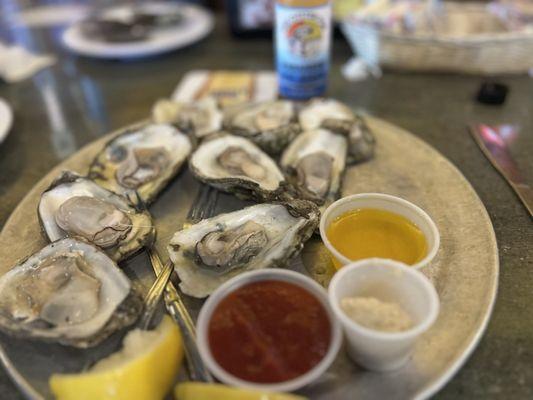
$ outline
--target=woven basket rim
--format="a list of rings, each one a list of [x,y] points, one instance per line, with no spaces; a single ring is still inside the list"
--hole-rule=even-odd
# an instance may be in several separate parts
[[[353,21],[348,17],[341,22],[343,28],[364,30],[378,32],[381,38],[391,39],[399,41],[407,41],[421,43],[462,44],[475,45],[477,44],[481,45],[493,42],[524,41],[529,41],[533,40],[533,28],[528,28],[522,31],[509,31],[490,33],[484,33],[452,37],[443,35],[427,34],[422,35],[397,33],[382,31],[377,28],[359,21],[357,22]],[[450,1],[444,1],[444,7],[452,9],[459,9],[462,11],[467,11],[486,12],[486,6],[482,3],[462,3]]]

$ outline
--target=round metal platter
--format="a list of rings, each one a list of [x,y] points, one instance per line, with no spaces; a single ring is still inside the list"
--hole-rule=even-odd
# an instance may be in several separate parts
[[[440,296],[441,312],[436,323],[417,344],[412,360],[401,369],[392,373],[377,373],[365,371],[353,364],[342,349],[333,366],[316,382],[301,392],[313,399],[400,399],[419,399],[429,397],[445,384],[461,366],[476,346],[487,324],[496,297],[499,267],[497,246],[493,229],[485,208],[469,183],[451,163],[427,144],[399,128],[374,118],[367,119],[378,141],[376,156],[372,161],[347,169],[344,178],[343,195],[365,192],[383,192],[403,197],[425,209],[435,221],[441,234],[441,247],[432,265],[423,271],[433,282]],[[0,358],[8,372],[27,398],[52,398],[47,384],[49,376],[56,372],[76,372],[120,347],[121,334],[116,334],[103,344],[93,349],[81,350],[0,336]],[[40,194],[61,170],[70,169],[84,174],[91,160],[109,138],[107,136],[87,146],[55,168],[33,188],[15,210],[0,233],[0,274],[4,273],[19,260],[43,247],[47,243],[41,234],[36,211]],[[181,226],[200,186],[185,168],[150,208],[158,231],[157,248],[167,258],[165,247],[172,234]],[[311,275],[326,286],[333,271],[330,259],[319,238],[315,237],[308,242],[291,267]],[[122,264],[128,275],[148,289],[154,277],[146,255],[142,253]],[[217,212],[225,212],[242,208],[247,204],[223,193],[218,199]],[[185,297],[186,304],[195,318],[202,301]]]

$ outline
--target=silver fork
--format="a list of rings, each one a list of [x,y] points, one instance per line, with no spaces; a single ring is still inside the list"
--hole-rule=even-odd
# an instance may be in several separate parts
[[[170,280],[166,286],[164,298],[167,311],[178,325],[181,331],[189,376],[192,381],[213,382],[213,379],[202,360],[197,346],[195,327],[191,317],[182,299],[173,283]],[[155,273],[158,277],[164,269],[163,265],[160,258],[155,249],[149,247],[148,252]]]
[[[181,331],[188,372],[191,381],[213,382],[214,380],[204,364],[199,352],[196,337],[196,332],[194,323],[178,291],[170,279],[167,279],[164,292],[164,300],[167,311],[179,327]],[[160,276],[165,274],[170,266],[169,278],[173,270],[173,263],[169,260],[164,266],[152,242],[150,245],[146,246],[146,250],[149,256],[155,274],[158,281]],[[130,195],[134,195],[136,200],[133,204],[136,204],[140,209],[147,210],[147,207],[137,191],[126,194],[131,203]]]
[[[188,213],[186,222],[184,223],[183,228],[187,228],[200,220],[212,217],[215,211],[219,193],[218,190],[206,184],[201,184],[201,185]]]
[[[145,297],[145,307],[140,319],[138,325],[142,330],[147,330],[149,329],[153,318],[165,289],[169,281],[173,269],[173,265],[169,260],[161,270],[156,280]]]

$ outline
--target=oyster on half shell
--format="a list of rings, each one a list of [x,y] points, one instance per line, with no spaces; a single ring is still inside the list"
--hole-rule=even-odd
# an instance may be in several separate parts
[[[190,153],[192,148],[190,140],[186,135],[170,125],[160,124],[150,124],[129,130],[112,139],[96,157],[90,167],[89,177],[101,186],[118,194],[125,195],[132,191],[137,191],[145,203],[150,203],[166,185],[178,172]]]
[[[67,170],[61,174],[41,196],[38,208],[38,214],[43,230],[47,237],[52,242],[68,236],[80,236],[101,248],[115,261],[119,261],[133,254],[152,241],[155,235],[155,231],[149,214],[136,209],[123,197],[101,187],[92,181]]]
[[[297,121],[295,107],[292,102],[285,100],[277,100],[259,103],[252,103],[237,107],[234,109],[226,111],[226,115],[224,119],[224,128],[230,133],[248,138],[269,154],[278,154],[300,133],[301,129]]]
[[[225,134],[221,134],[206,138],[191,156],[189,160],[189,168],[196,178],[220,190],[232,193],[241,198],[246,199],[254,198],[258,200],[269,200],[277,198],[286,186],[284,175],[273,160],[253,143],[242,137]]]
[[[351,125],[355,117],[351,109],[346,105],[336,100],[327,98],[314,98],[307,105],[302,108],[299,114],[299,121],[303,130],[311,130],[321,128],[326,128],[335,131],[338,129],[346,129],[346,127]]]
[[[376,143],[374,135],[368,127],[363,118],[353,113],[350,108],[337,100],[317,98],[310,101],[309,104],[302,109],[299,115],[300,123],[304,129],[308,130],[322,128],[347,136],[348,144],[347,164],[352,164],[365,161],[371,159],[374,154],[375,143]]]
[[[142,311],[143,303],[141,295],[132,287],[132,283],[108,256],[100,250],[87,242],[71,238],[66,238],[48,245],[0,277],[0,329],[10,335],[44,340],[82,348],[94,346],[102,341],[114,332],[135,322]]]
[[[307,201],[295,200],[288,204],[278,204],[264,203],[204,220],[186,229],[176,232],[170,241],[168,248],[170,257],[181,280],[180,287],[183,292],[191,296],[202,298],[207,296],[223,283],[241,272],[270,267],[279,267],[286,266],[289,259],[296,255],[318,226],[319,212],[315,205]]]
[[[282,155],[281,165],[288,177],[289,182],[296,188],[300,198],[310,200],[320,206],[324,206],[336,199],[340,190],[342,177],[345,167],[347,148],[347,141],[344,136],[324,129],[316,129],[303,132],[292,142]]]
[[[162,99],[156,102],[152,110],[152,118],[157,123],[168,123],[176,125],[182,131],[187,132],[191,130],[197,138],[201,138],[209,134],[219,131],[222,127],[223,113],[218,107],[216,100],[210,96],[194,102],[179,102],[166,99]]]

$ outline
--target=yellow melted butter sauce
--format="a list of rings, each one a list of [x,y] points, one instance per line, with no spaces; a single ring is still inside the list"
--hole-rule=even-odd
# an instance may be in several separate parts
[[[414,224],[406,218],[395,213],[379,209],[366,208],[350,211],[336,218],[328,227],[326,233],[331,244],[343,255],[353,261],[374,257],[390,259],[402,262],[409,265],[415,264],[423,259],[427,253],[427,243],[423,232]],[[340,268],[341,264],[332,256],[336,268]]]

